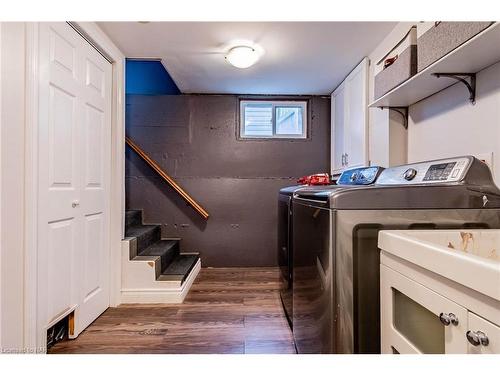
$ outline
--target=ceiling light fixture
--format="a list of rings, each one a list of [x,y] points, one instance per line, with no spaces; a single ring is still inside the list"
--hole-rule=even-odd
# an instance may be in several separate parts
[[[256,49],[252,47],[246,46],[237,46],[230,49],[226,55],[225,58],[230,64],[238,68],[247,68],[255,64],[259,60],[260,55]]]

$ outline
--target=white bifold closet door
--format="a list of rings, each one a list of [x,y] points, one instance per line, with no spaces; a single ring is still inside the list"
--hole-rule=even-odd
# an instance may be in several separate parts
[[[111,64],[67,23],[39,23],[39,62],[38,194],[38,332],[42,332],[70,312],[75,310],[74,331],[71,336],[76,336],[109,306],[110,198],[111,136],[111,99],[112,69]]]

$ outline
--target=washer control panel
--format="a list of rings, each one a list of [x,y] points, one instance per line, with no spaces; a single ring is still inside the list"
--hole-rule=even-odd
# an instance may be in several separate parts
[[[383,168],[374,166],[372,167],[365,167],[350,169],[343,172],[339,178],[337,182],[338,185],[366,185],[374,183],[376,179],[379,175]]]
[[[474,158],[468,157],[462,157],[425,162],[399,166],[386,169],[382,172],[376,183],[378,185],[396,185],[446,183],[461,181],[465,176]]]
[[[446,181],[451,175],[457,163],[455,162],[451,162],[449,163],[445,163],[435,164],[431,165],[424,176],[423,181],[436,181],[434,180],[442,181]],[[459,174],[459,170],[456,170],[455,174]]]

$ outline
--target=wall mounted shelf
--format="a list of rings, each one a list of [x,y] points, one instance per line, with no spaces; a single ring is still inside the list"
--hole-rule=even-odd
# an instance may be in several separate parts
[[[381,97],[370,104],[369,107],[377,107],[381,108],[394,107],[407,107],[420,101],[456,83],[457,82],[448,78],[450,73],[463,72],[458,74],[472,77],[473,73],[476,73],[500,61],[500,23],[496,22],[489,27],[409,79],[405,81]]]
[[[408,129],[408,107],[378,107],[381,109],[387,109],[392,110],[392,111],[397,113],[401,116],[403,120],[403,124],[402,124],[405,129]]]

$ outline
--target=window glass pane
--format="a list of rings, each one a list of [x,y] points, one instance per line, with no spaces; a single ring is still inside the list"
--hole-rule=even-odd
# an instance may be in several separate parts
[[[292,106],[281,107],[277,106],[276,109],[276,134],[281,135],[303,135],[303,109],[300,105],[296,107]]]
[[[273,136],[272,117],[272,103],[246,103],[244,106],[244,123],[243,136],[253,136],[257,137],[262,136]]]
[[[416,347],[423,353],[428,354],[445,354],[445,335],[444,326],[436,315],[424,307],[397,290],[393,288],[394,320],[394,327],[403,335]]]

